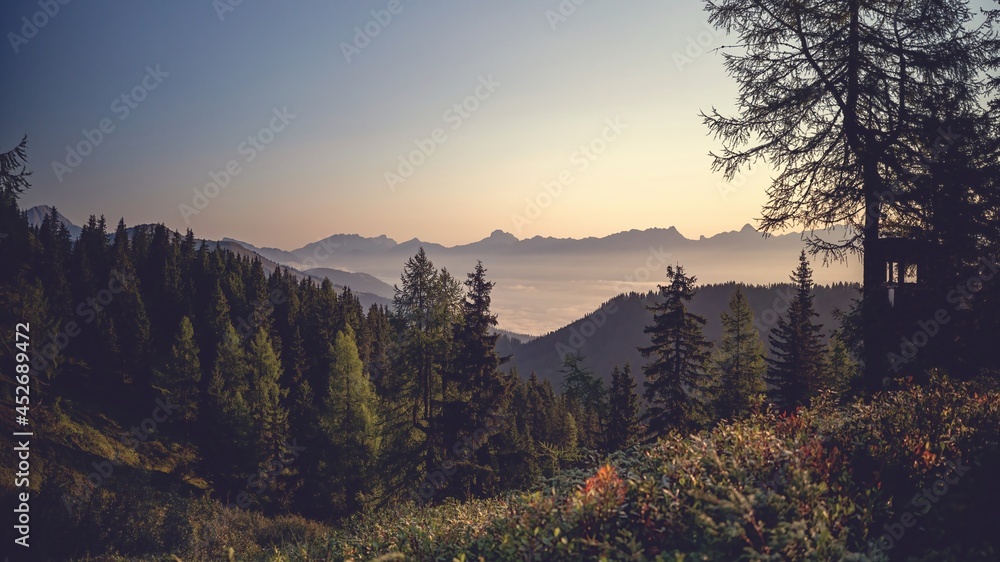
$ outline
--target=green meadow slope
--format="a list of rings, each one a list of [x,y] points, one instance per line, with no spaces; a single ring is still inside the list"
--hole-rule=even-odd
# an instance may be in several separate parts
[[[99,488],[64,532],[93,544],[94,559],[193,560],[504,560],[650,560],[997,560],[1000,556],[1000,519],[995,515],[1000,494],[1000,391],[982,386],[938,379],[926,387],[911,386],[882,394],[870,401],[839,404],[824,399],[792,416],[766,412],[695,435],[673,435],[605,457],[593,456],[534,489],[502,498],[424,507],[408,504],[388,506],[332,527],[296,517],[271,517],[221,505],[192,493],[198,482],[159,484],[151,475],[176,471],[185,449],[167,444],[122,462],[137,468],[132,475]],[[94,458],[111,455],[116,447],[84,420],[66,420],[60,448],[86,447]]]

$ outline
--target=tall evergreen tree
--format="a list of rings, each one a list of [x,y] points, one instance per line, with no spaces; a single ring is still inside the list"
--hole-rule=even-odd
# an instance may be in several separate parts
[[[562,376],[562,390],[574,419],[580,447],[595,448],[600,445],[607,411],[607,396],[602,380],[591,371],[583,366],[584,357],[577,353],[568,353],[564,356],[562,367],[559,372]]]
[[[835,331],[830,337],[826,351],[826,382],[825,387],[836,394],[843,395],[851,390],[859,374],[859,367],[839,331]]]
[[[636,391],[637,383],[632,374],[630,364],[626,363],[623,369],[615,366],[612,372],[612,379],[607,413],[608,419],[606,426],[604,445],[605,450],[610,452],[623,449],[633,444],[639,435],[639,397]]]
[[[453,326],[460,312],[461,290],[456,280],[444,270],[438,272],[422,248],[407,261],[401,278],[402,286],[396,288],[393,305],[400,338],[396,356],[394,391],[397,411],[392,417],[400,421],[401,408],[409,410],[411,428],[423,435],[413,443],[422,453],[424,470],[429,472],[440,462],[443,449],[451,445],[444,442],[444,433],[439,414],[442,401],[443,371],[450,365],[453,358],[452,353]],[[398,431],[409,432],[395,424]]]
[[[179,331],[175,337],[166,366],[160,374],[159,381],[175,399],[180,407],[179,415],[181,423],[185,426],[185,434],[189,434],[191,429],[198,419],[199,392],[202,375],[198,348],[195,342],[193,326],[189,318],[185,315],[181,320]]]
[[[141,292],[140,282],[135,269],[127,227],[123,219],[118,223],[112,248],[113,269],[111,275],[117,287],[117,293],[113,295],[108,305],[108,311],[113,320],[119,344],[117,360],[115,364],[117,378],[122,382],[135,384],[141,387],[149,387],[151,371],[149,364],[150,325]]]
[[[375,480],[369,475],[378,455],[381,444],[379,426],[377,397],[370,380],[364,371],[357,347],[353,328],[348,324],[336,337],[329,349],[332,367],[329,377],[327,395],[319,416],[319,426],[327,444],[327,449],[316,453],[321,462],[320,473],[327,478],[324,497],[343,513],[352,513],[363,507],[373,491]]]
[[[483,494],[487,488],[495,484],[494,467],[496,463],[493,449],[485,441],[495,421],[502,413],[509,397],[507,377],[498,368],[509,359],[496,354],[496,345],[499,335],[495,330],[498,318],[490,311],[491,295],[494,283],[487,280],[485,267],[479,261],[473,273],[469,273],[465,285],[468,291],[462,303],[460,322],[456,324],[454,341],[456,356],[451,369],[446,370],[443,380],[441,424],[444,435],[444,443],[458,443],[460,439],[473,439],[473,447],[449,451],[458,457],[453,459],[460,473],[453,478],[452,489],[463,498],[475,494]]]
[[[217,350],[215,363],[208,384],[202,418],[207,420],[206,446],[203,451],[208,471],[214,478],[217,489],[224,491],[236,491],[244,483],[243,479],[257,467],[251,433],[254,428],[254,421],[247,395],[250,389],[250,366],[238,334],[231,324],[226,324]]]
[[[713,366],[718,374],[719,387],[715,407],[715,413],[719,418],[731,420],[759,408],[764,398],[766,368],[764,348],[758,331],[754,325],[754,314],[743,291],[737,288],[729,303],[729,309],[721,314],[723,332],[712,359]]]
[[[280,386],[283,369],[266,330],[259,326],[251,342],[247,360],[249,382],[247,390],[247,401],[252,419],[251,441],[258,474],[266,475],[264,496],[259,500],[284,504],[288,498],[285,478],[291,469],[287,465],[289,429],[289,415],[284,403],[288,391]]]
[[[772,402],[787,410],[794,410],[797,406],[807,405],[812,397],[821,390],[825,382],[824,361],[824,347],[821,337],[822,325],[813,323],[818,314],[814,309],[812,292],[813,286],[811,267],[804,251],[799,256],[799,264],[791,279],[797,290],[786,314],[779,318],[777,325],[769,337],[772,357],[767,358],[768,368],[767,380],[771,387]]]
[[[688,311],[687,306],[695,294],[696,277],[685,275],[683,266],[667,266],[668,285],[659,285],[661,302],[649,308],[653,313],[653,323],[643,331],[651,336],[651,345],[639,349],[643,357],[652,359],[645,367],[646,383],[644,395],[648,406],[644,417],[651,437],[659,436],[672,429],[688,431],[705,426],[709,421],[709,400],[713,385],[707,372],[710,344],[706,341],[703,331],[705,319]]]
[[[27,170],[27,137],[26,134],[15,148],[0,154],[0,201],[6,205],[13,206],[24,190],[30,187],[29,179],[31,172]]]

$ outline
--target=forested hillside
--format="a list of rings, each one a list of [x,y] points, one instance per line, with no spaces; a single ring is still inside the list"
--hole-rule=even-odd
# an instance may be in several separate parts
[[[578,353],[584,357],[584,365],[609,383],[614,366],[629,363],[639,372],[645,362],[637,348],[649,345],[649,336],[642,331],[652,320],[652,313],[647,309],[661,298],[654,292],[625,294],[614,297],[590,314],[564,327],[524,344],[503,337],[499,343],[499,353],[511,355],[511,364],[523,374],[536,373],[540,378],[560,384],[563,360],[566,353]],[[766,286],[733,283],[701,285],[690,304],[690,311],[707,319],[704,330],[707,339],[714,342],[721,337],[723,329],[720,316],[738,288],[746,295],[756,320],[755,325],[765,343],[779,316],[786,313],[794,297],[794,286],[789,283]],[[827,336],[842,324],[835,312],[849,313],[859,297],[860,286],[851,282],[825,286],[819,285],[813,288],[818,323],[822,325]]]

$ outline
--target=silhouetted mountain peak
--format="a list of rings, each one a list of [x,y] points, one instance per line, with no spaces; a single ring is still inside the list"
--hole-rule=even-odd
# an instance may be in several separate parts
[[[51,215],[53,208],[48,205],[40,205],[27,209],[26,212],[29,224],[34,227],[39,227],[47,216]],[[78,238],[82,228],[74,224],[57,210],[56,213],[57,218],[68,230],[72,239]]]
[[[513,243],[519,241],[517,237],[500,229],[498,229],[493,231],[487,239],[493,241],[499,241]]]

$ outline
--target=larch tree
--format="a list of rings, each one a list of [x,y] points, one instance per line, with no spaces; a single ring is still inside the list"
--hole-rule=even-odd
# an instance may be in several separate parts
[[[248,400],[250,371],[247,354],[235,329],[231,324],[226,323],[215,355],[216,359],[207,386],[202,416],[208,429],[203,453],[209,473],[215,477],[217,489],[234,491],[241,486],[247,474],[256,469],[255,450],[252,444],[253,414]]]
[[[830,243],[812,237],[813,249],[838,259],[853,251],[863,253],[863,287],[861,318],[863,328],[865,383],[869,391],[880,388],[887,366],[880,324],[888,306],[885,290],[885,260],[880,244],[884,222],[912,212],[916,182],[926,174],[926,152],[941,139],[932,123],[935,108],[944,104],[977,114],[989,87],[984,69],[995,67],[997,46],[991,18],[974,25],[967,0],[934,0],[923,2],[883,0],[705,0],[710,23],[736,38],[735,44],[722,49],[727,72],[741,86],[735,116],[726,116],[714,109],[703,115],[706,125],[724,145],[714,156],[713,168],[731,179],[752,165],[763,163],[775,170],[760,226],[767,233],[798,226],[810,231],[840,225],[851,226],[847,239]]]
[[[378,455],[380,442],[377,396],[360,359],[353,328],[349,324],[337,334],[329,349],[331,369],[326,396],[318,418],[326,447],[315,454],[321,461],[320,474],[328,481],[325,487],[328,498],[345,513],[351,513],[363,506],[374,482],[369,473]]]

